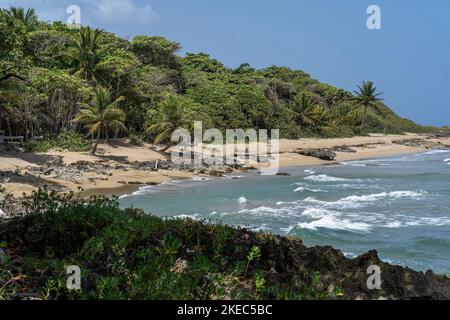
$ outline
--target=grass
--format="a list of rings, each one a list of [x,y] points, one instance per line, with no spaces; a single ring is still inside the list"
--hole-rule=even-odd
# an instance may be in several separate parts
[[[273,275],[268,258],[268,250],[274,246],[273,236],[232,228],[228,226],[181,219],[162,219],[133,208],[120,209],[116,200],[93,198],[86,202],[75,199],[70,195],[63,196],[41,190],[21,202],[21,215],[0,222],[0,243],[5,252],[4,260],[0,267],[0,299],[32,298],[45,299],[223,299],[326,299],[325,290],[320,287],[320,275],[302,271],[303,281],[292,282],[284,276]],[[66,285],[67,277],[66,271],[69,265],[79,266],[81,270],[81,290],[68,290]]]

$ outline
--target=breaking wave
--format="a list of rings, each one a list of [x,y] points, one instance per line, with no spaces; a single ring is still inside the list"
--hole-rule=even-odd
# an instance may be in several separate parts
[[[326,174],[322,174],[318,175],[311,175],[304,178],[304,180],[310,181],[321,182],[337,182],[350,181],[354,180],[353,181],[356,179],[349,179],[331,176]]]

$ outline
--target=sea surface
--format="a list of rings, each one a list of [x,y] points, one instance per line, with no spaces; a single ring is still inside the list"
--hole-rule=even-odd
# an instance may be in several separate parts
[[[438,273],[450,274],[450,151],[436,150],[424,153],[387,158],[345,162],[340,164],[316,167],[293,167],[280,169],[292,176],[262,176],[257,174],[231,175],[224,178],[207,178],[197,177],[191,180],[175,181],[156,186],[143,187],[132,195],[121,197],[120,202],[123,207],[135,206],[155,215],[167,217],[186,217],[224,223],[284,235],[300,236],[306,245],[330,245],[341,250],[350,258],[375,248],[384,261],[424,271],[430,269]]]

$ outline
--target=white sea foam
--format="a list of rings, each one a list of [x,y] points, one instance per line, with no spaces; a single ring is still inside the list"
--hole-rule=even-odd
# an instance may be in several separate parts
[[[359,255],[354,253],[348,252],[344,252],[343,250],[342,254],[343,253],[345,257],[350,258],[352,259],[357,257]]]
[[[280,232],[281,230],[285,235],[286,233],[286,235],[291,233],[293,229],[294,231],[295,227],[296,226],[287,226],[289,227],[280,228]]]
[[[246,177],[242,175],[224,175],[224,178],[229,179],[240,179]]]
[[[450,150],[447,150],[440,149],[436,150],[433,150],[422,153],[424,155],[430,155],[444,153],[449,153],[450,151]]]
[[[340,164],[344,165],[345,166],[360,167],[367,167],[368,165],[369,164],[361,163],[349,163],[341,162]]]
[[[211,180],[211,178],[199,176],[196,176],[191,179],[193,181],[207,181]]]
[[[351,221],[347,219],[343,219],[333,216],[326,215],[320,218],[320,219],[309,222],[302,223],[298,223],[297,226],[301,228],[312,230],[316,230],[319,228],[325,228],[337,230],[356,231],[363,231],[367,232],[372,228],[369,224],[362,222]]]
[[[409,198],[417,200],[421,198],[428,193],[425,191],[392,191],[390,192],[384,192],[375,194],[363,195],[354,195],[343,198],[336,201],[324,201],[317,199],[313,197],[308,197],[303,200],[304,202],[317,204],[327,208],[348,209],[363,207],[365,203],[378,201],[384,199],[390,199]]]
[[[406,197],[417,199],[423,196],[428,193],[425,191],[394,191],[390,192],[384,192],[375,194],[363,195],[359,196],[355,195],[349,196],[338,201],[366,202],[370,202],[377,201],[383,198],[392,198],[396,199]]]
[[[157,186],[151,185],[145,185],[147,186],[142,186],[137,189],[139,190],[132,193],[133,196],[139,195],[152,194],[156,192],[157,190]]]
[[[244,197],[240,197],[238,200],[239,204],[243,204],[247,203],[247,199]]]
[[[385,226],[387,228],[398,228],[402,226],[402,223],[399,221],[390,221],[392,222],[388,222]]]
[[[421,217],[423,218],[419,218],[411,219],[411,220],[404,223],[407,226],[445,226],[450,225],[450,219],[446,217],[432,217],[434,218],[426,217]]]
[[[197,213],[195,214],[182,214],[174,216],[173,218],[185,219],[189,218],[190,219],[197,220],[201,220],[202,217],[198,214]]]
[[[312,175],[316,173],[315,171],[309,169],[305,169],[304,172],[308,174],[311,174]]]
[[[301,186],[292,191],[295,192],[302,192],[307,191],[316,193],[319,192],[323,192],[323,190],[309,188],[307,187],[303,187]]]
[[[319,174],[321,175],[311,175],[304,178],[304,180],[319,182],[337,182],[348,181],[352,181],[352,179],[348,179],[344,178],[336,177],[324,174]]]
[[[442,160],[445,162],[450,162],[450,158],[448,158],[446,159]]]

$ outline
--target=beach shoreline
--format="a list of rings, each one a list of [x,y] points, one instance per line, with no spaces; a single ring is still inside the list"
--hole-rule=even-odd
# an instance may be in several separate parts
[[[52,186],[50,189],[63,193],[74,192],[78,197],[103,196],[119,196],[131,194],[143,186],[150,185],[156,185],[174,180],[185,179],[191,179],[197,175],[192,172],[173,170],[162,170],[150,171],[140,168],[130,167],[130,164],[144,164],[149,161],[165,161],[164,157],[159,153],[151,149],[150,144],[140,147],[132,146],[122,141],[111,146],[107,145],[99,145],[100,154],[95,156],[88,153],[64,152],[51,152],[35,154],[19,153],[0,151],[0,173],[4,176],[0,183],[5,190],[16,198],[27,195],[45,185]],[[278,173],[287,167],[328,165],[342,162],[412,154],[424,152],[430,149],[429,144],[446,147],[450,146],[450,138],[431,138],[427,136],[414,134],[403,135],[373,135],[365,137],[361,137],[326,139],[316,139],[280,140],[279,167]],[[54,168],[71,166],[79,163],[95,165],[97,169],[92,172],[75,172],[76,177],[62,178],[53,174],[42,173],[42,166],[50,162],[58,163]],[[295,152],[296,148],[334,148],[343,146],[352,148],[354,152],[337,152],[334,160],[330,161],[302,155]],[[401,141],[418,140],[415,144],[397,143]],[[256,164],[256,168],[262,167]]]

